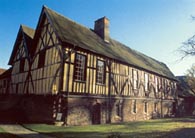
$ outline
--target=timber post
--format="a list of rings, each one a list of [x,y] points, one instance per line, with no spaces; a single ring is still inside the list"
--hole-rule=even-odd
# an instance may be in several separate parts
[[[68,79],[66,80],[67,90],[65,92],[64,107],[63,106],[64,111],[63,109],[64,117],[63,121],[64,119],[64,125],[67,125],[68,109],[68,99],[69,95],[68,97],[69,93],[68,91],[69,89],[69,79]],[[67,56],[69,57],[64,56],[63,61],[67,59],[68,58],[68,73],[66,77],[68,77],[69,78],[70,74],[70,70],[71,56],[71,52],[73,51],[68,51],[67,55],[69,55]],[[64,67],[64,64],[63,65]]]
[[[65,101],[67,100],[64,100],[63,91],[63,85],[64,81],[63,83],[64,71],[64,60],[65,56],[64,53],[64,49],[62,46],[61,52],[59,49],[61,61],[60,64],[60,76],[59,81],[58,92],[59,96],[57,96],[57,107],[58,113],[61,113],[62,115],[61,119],[60,120],[66,124],[66,114],[64,110],[65,110],[67,109],[63,107],[66,106],[66,102]],[[57,121],[59,121],[58,119]]]
[[[70,73],[70,68],[71,58],[71,54],[73,51],[74,50],[69,50],[66,52],[65,48],[62,48],[61,64],[60,77],[59,89],[59,93],[61,100],[61,108],[62,116],[62,120],[64,123],[64,125],[67,125],[68,108],[68,93],[69,85],[69,81],[68,79],[66,80],[67,90],[65,90],[65,94],[63,90],[64,78],[64,68],[65,60],[68,59],[68,70],[67,68],[68,72],[67,76],[69,79]]]
[[[111,66],[112,62],[109,60],[107,60],[108,71],[109,75],[108,80],[108,94],[107,109],[108,113],[106,123],[111,123],[111,113],[112,115],[111,111],[112,113],[111,104]]]

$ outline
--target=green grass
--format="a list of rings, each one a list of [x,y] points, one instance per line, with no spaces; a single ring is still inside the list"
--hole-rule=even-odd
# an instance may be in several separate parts
[[[21,137],[8,133],[5,131],[0,127],[0,138],[21,138]]]
[[[0,129],[0,133],[1,133],[5,132],[1,127]]]
[[[175,118],[173,119],[162,119],[145,121],[124,123],[114,124],[94,125],[86,126],[60,127],[51,125],[41,124],[25,124],[24,126],[29,129],[52,136],[54,136],[57,138],[110,138],[115,135],[121,136],[119,137],[121,138],[180,138],[181,136],[185,136],[185,138],[189,137],[194,138],[195,136],[195,119],[191,118],[186,118],[178,119],[180,118]]]

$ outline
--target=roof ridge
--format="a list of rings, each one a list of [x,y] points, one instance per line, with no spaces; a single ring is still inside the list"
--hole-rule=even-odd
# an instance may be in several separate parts
[[[21,24],[20,27],[25,34],[26,34],[33,39],[35,31],[36,30],[32,28],[23,24]]]
[[[124,46],[124,47],[129,49],[139,54],[140,55],[144,56],[151,59],[151,60],[155,60],[154,61],[164,65],[166,66],[166,64],[157,60],[156,59],[145,54],[137,50],[131,48],[125,44],[124,44],[117,40],[110,38],[112,40],[117,42],[118,43],[119,43]]]
[[[54,9],[48,8],[48,7],[44,5],[44,9],[48,10],[62,17],[75,24],[83,27],[91,31],[91,30],[95,30],[90,28],[89,28],[81,24],[80,24],[73,20],[67,17],[60,13],[53,10]]]

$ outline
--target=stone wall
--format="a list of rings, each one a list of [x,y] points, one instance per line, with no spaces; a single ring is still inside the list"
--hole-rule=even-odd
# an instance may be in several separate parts
[[[84,125],[95,124],[106,123],[106,101],[105,99],[91,98],[87,98],[78,97],[74,98],[68,98],[68,109],[67,124],[70,125]]]
[[[111,105],[110,109],[111,113],[111,123],[124,122],[132,121],[136,121],[152,119],[163,117],[172,117],[173,101],[163,101],[163,102],[156,100],[140,99],[129,99],[113,98],[111,101]],[[95,98],[82,98],[76,97],[78,98],[69,98],[68,102],[68,109],[67,124],[70,125],[81,125],[100,124],[105,124],[107,121],[109,117],[109,112],[108,99],[100,98],[101,99]],[[133,111],[133,102],[136,100],[136,112]],[[98,109],[98,105],[99,107],[101,109]],[[147,103],[147,105],[144,104]],[[161,107],[162,104],[162,109]]]
[[[173,101],[169,101],[167,100],[162,102],[156,99],[136,99],[138,98],[133,99],[120,97],[112,97],[109,106],[108,98],[104,97],[89,97],[91,96],[82,97],[78,95],[77,96],[73,95],[68,98],[64,97],[67,101],[68,104],[64,106],[60,105],[64,110],[60,110],[62,114],[63,112],[63,116],[60,120],[56,120],[57,114],[59,112],[57,108],[59,105],[56,101],[57,97],[55,96],[31,95],[12,95],[11,97],[7,98],[8,104],[5,105],[1,104],[4,108],[1,109],[1,112],[7,111],[7,115],[3,115],[13,117],[14,111],[17,111],[14,119],[17,123],[22,121],[24,122],[49,123],[53,123],[56,121],[63,122],[67,125],[81,125],[102,124],[109,123],[111,120],[111,123],[125,122],[132,121],[136,121],[152,119],[163,117],[173,117]],[[136,108],[134,106],[136,100]],[[6,99],[5,97],[0,99]],[[7,107],[5,110],[6,105]]]

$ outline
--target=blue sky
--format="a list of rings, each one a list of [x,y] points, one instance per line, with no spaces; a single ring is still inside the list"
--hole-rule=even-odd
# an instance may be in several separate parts
[[[186,71],[195,62],[195,57],[188,57],[182,61],[178,61],[181,55],[176,51],[182,44],[182,43],[195,33],[195,21],[191,21],[191,15],[195,15],[195,0],[57,0],[18,0],[16,1],[0,0],[0,20],[1,18],[0,27],[0,68],[10,68],[7,64],[17,35],[20,24],[26,25],[32,28],[36,28],[42,7],[44,5],[81,24],[89,28],[93,28],[95,20],[104,16],[108,17],[110,21],[110,36],[115,39],[138,51],[139,51],[166,64],[175,75],[183,75]]]

